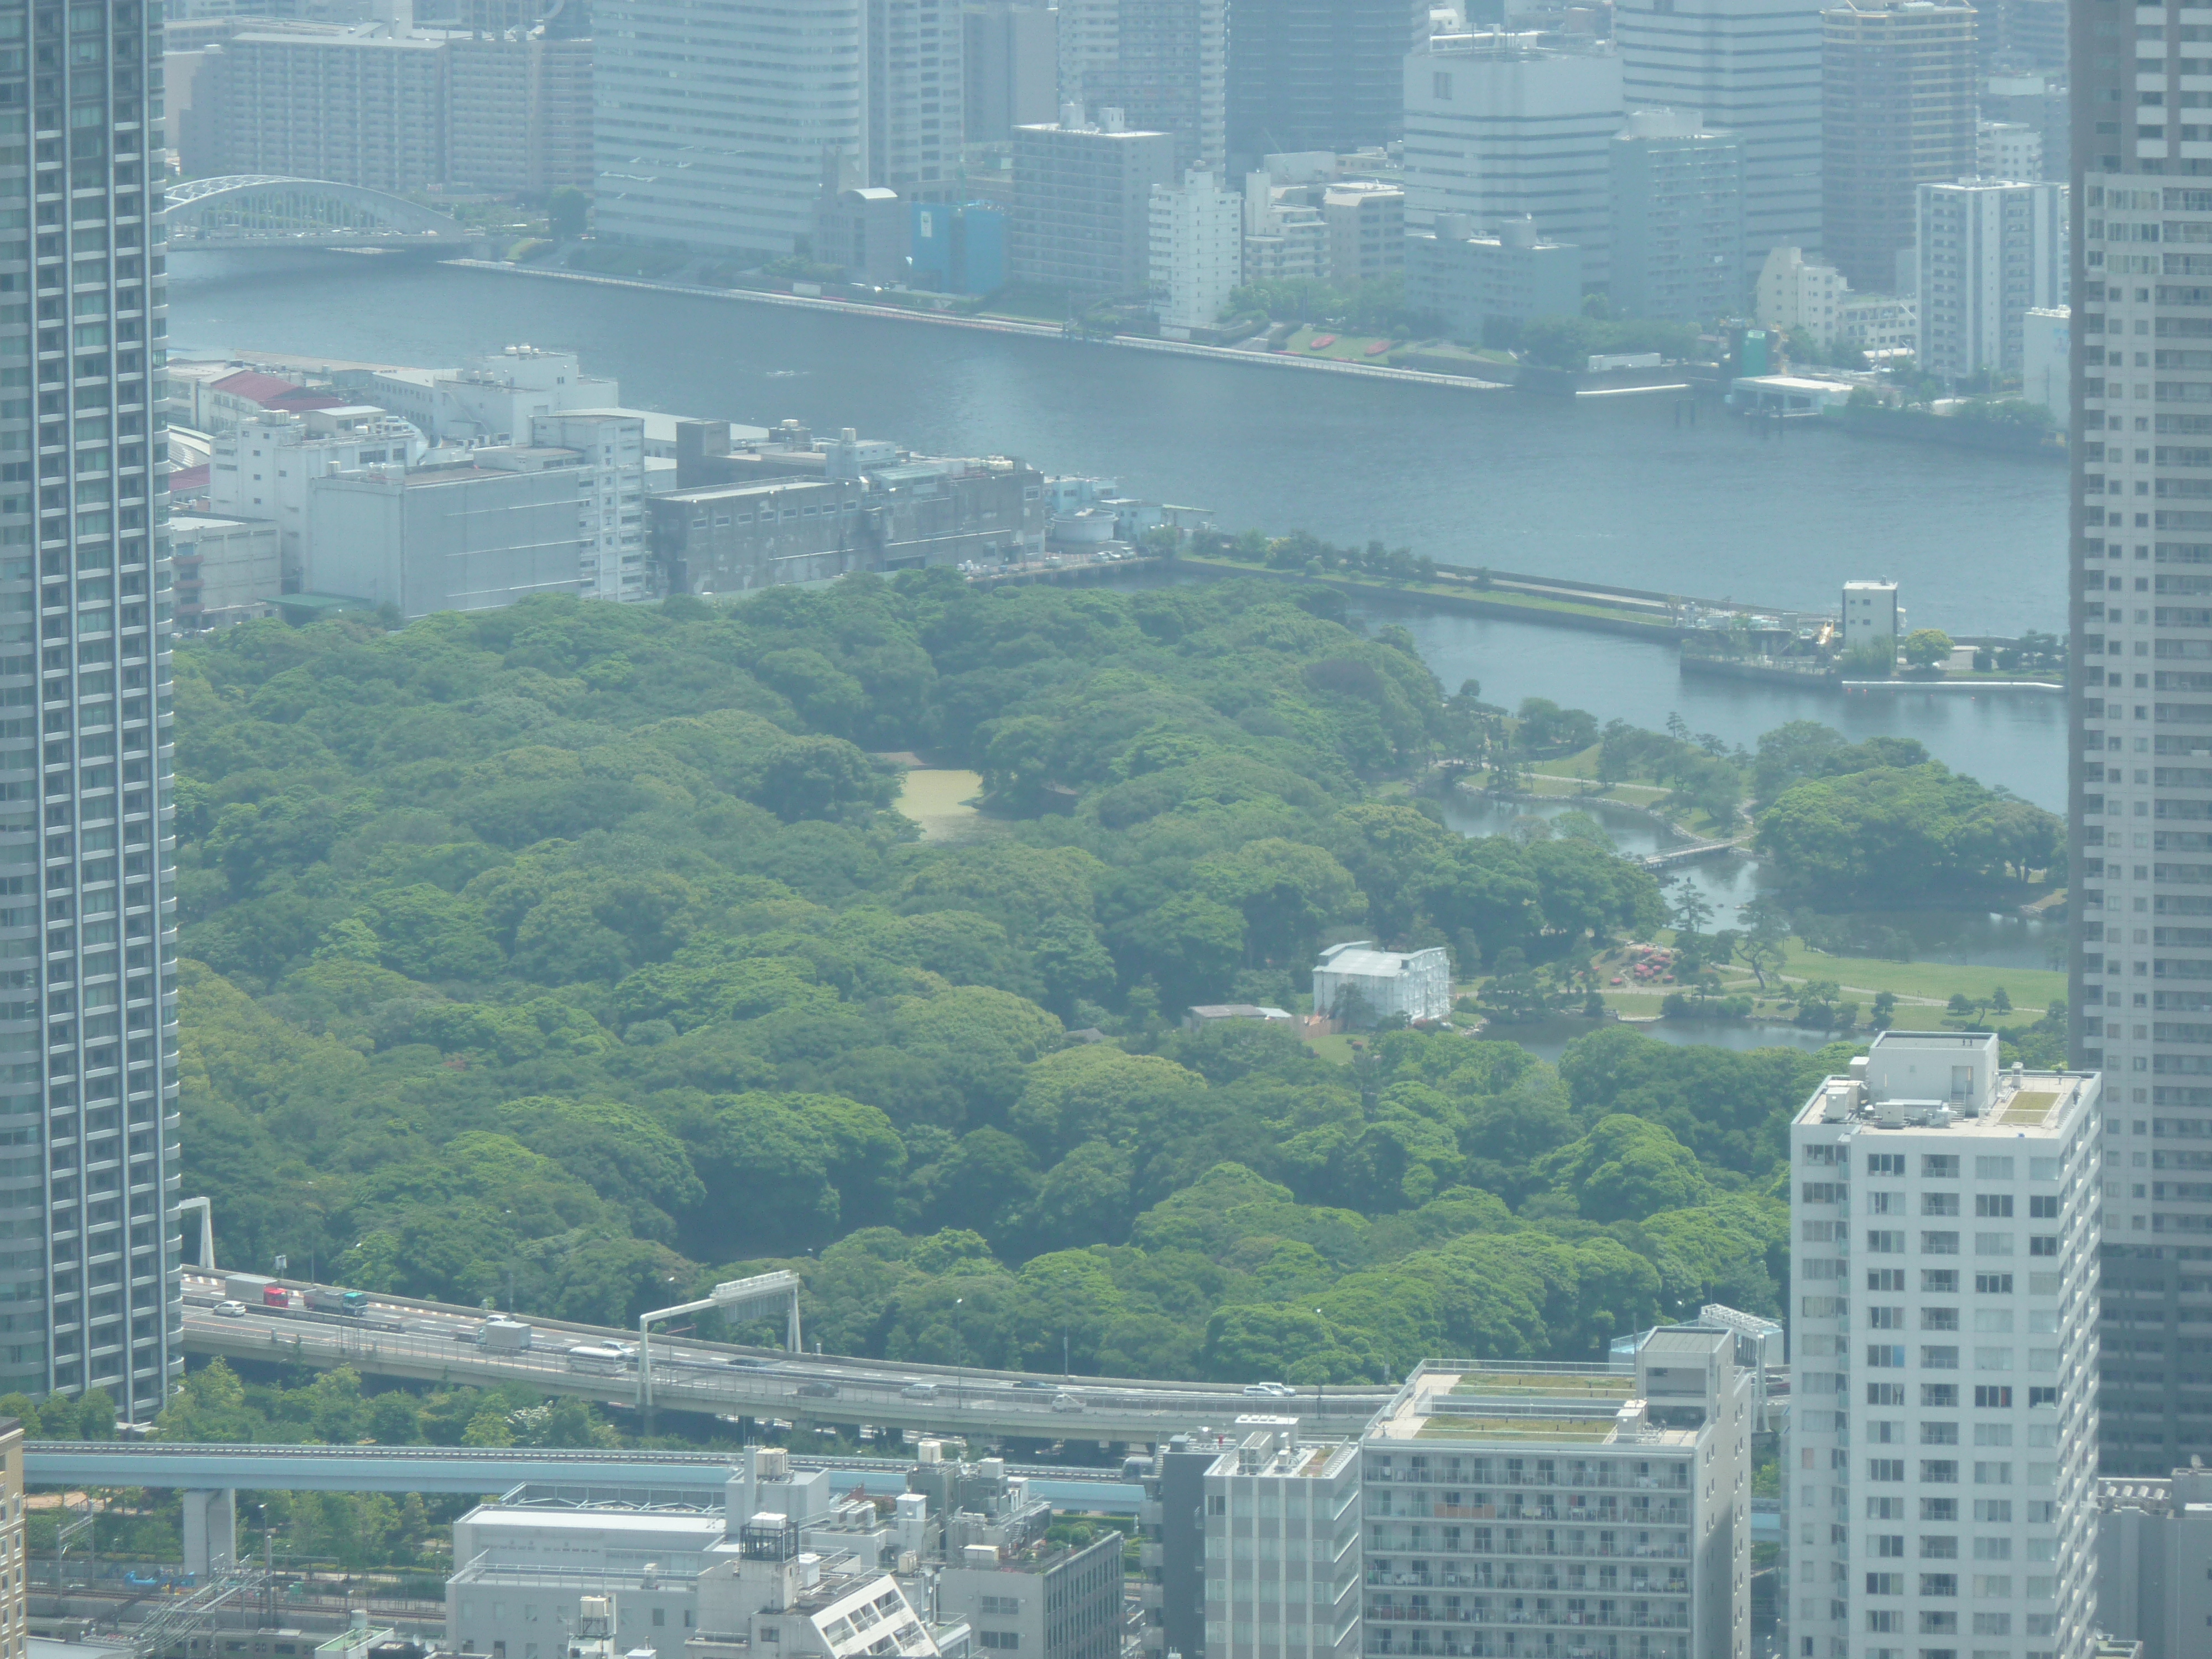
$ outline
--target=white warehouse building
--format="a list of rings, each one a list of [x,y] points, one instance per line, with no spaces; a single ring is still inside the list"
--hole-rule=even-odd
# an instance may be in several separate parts
[[[1408,1022],[1443,1018],[1450,1010],[1453,974],[1448,951],[1441,946],[1406,952],[1378,951],[1368,941],[1355,941],[1328,948],[1313,971],[1313,1002],[1316,1013],[1354,1026],[1374,1025],[1401,1013]]]

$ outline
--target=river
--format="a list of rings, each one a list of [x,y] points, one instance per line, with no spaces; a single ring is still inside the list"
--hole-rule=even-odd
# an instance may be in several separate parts
[[[940,453],[1016,453],[1049,471],[1106,473],[1138,495],[1212,507],[1220,524],[1406,544],[1442,559],[1789,606],[1831,607],[1845,577],[1882,574],[1899,579],[1913,623],[1967,635],[2065,628],[2065,470],[2033,461],[1800,430],[1766,442],[1710,410],[1696,427],[1677,427],[1667,397],[1555,401],[1280,369],[369,258],[306,254],[278,262],[186,253],[173,259],[170,330],[174,356],[261,350],[364,362],[447,366],[516,340],[578,350],[588,371],[619,378],[627,403],[765,425],[786,416]],[[1449,688],[1479,678],[1486,699],[1510,706],[1531,695],[1656,727],[1670,710],[1736,744],[1794,717],[1820,718],[1856,737],[1882,731],[1916,736],[1947,763],[2057,811],[2064,805],[2064,700],[2048,693],[1836,696],[1680,677],[1670,647],[1607,636],[1407,611],[1376,601],[1360,607],[1368,622],[1403,621]]]
[[[765,425],[786,416],[944,453],[1014,453],[1049,471],[1106,473],[1139,495],[1212,507],[1224,527],[1304,528],[1334,540],[1406,544],[1438,559],[1803,609],[1832,607],[1846,577],[1896,577],[1914,623],[1970,635],[2065,629],[2066,470],[2043,463],[1798,429],[1766,442],[1709,410],[1696,428],[1676,428],[1668,396],[1554,400],[1219,363],[1158,354],[356,256],[173,256],[169,329],[176,356],[260,350],[447,367],[515,340],[578,350],[588,371],[619,378],[628,403]]]

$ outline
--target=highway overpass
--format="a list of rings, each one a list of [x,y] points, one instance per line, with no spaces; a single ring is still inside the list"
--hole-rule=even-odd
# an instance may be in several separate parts
[[[1066,1376],[766,1350],[657,1335],[653,1342],[653,1399],[659,1408],[788,1421],[799,1427],[865,1425],[915,1434],[1151,1443],[1201,1425],[1224,1429],[1246,1413],[1297,1417],[1305,1433],[1355,1434],[1389,1397],[1373,1387],[1253,1394],[1237,1385]],[[222,1280],[188,1273],[184,1337],[187,1352],[240,1360],[286,1362],[434,1383],[486,1385],[520,1379],[548,1394],[574,1395],[618,1407],[635,1406],[640,1385],[636,1361],[574,1355],[573,1348],[635,1344],[635,1333],[529,1317],[533,1346],[519,1352],[494,1352],[477,1340],[484,1314],[448,1304],[375,1296],[362,1317],[248,1306],[240,1316],[216,1314]]]
[[[729,1456],[717,1453],[119,1442],[33,1442],[25,1449],[25,1481],[29,1486],[496,1495],[526,1484],[565,1501],[720,1506],[726,1481],[738,1471]],[[1091,1471],[1054,1466],[1012,1466],[1011,1472],[1028,1477],[1032,1492],[1058,1507],[1115,1515],[1136,1514],[1141,1489],[1115,1469]],[[843,1484],[880,1496],[904,1492],[908,1462],[902,1459],[800,1457],[791,1460],[801,1468],[832,1468]]]

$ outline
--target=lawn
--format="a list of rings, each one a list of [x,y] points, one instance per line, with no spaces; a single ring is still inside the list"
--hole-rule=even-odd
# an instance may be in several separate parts
[[[1392,347],[1403,343],[1393,337],[1341,333],[1310,325],[1299,328],[1285,343],[1285,354],[1357,362],[1387,363],[1389,352],[1370,352],[1369,348],[1379,343]],[[1315,349],[1314,342],[1325,339],[1330,343]]]
[[[2065,998],[2067,976],[2057,970],[1955,965],[1926,962],[1900,963],[1879,959],[1833,957],[1813,950],[1794,936],[1788,941],[1785,973],[1793,977],[1834,980],[1845,986],[1890,990],[1901,998],[1909,996],[1945,1001],[1955,993],[1974,999],[1988,998],[1996,988],[2003,987],[2019,1014],[2032,1024],[2051,1001]]]

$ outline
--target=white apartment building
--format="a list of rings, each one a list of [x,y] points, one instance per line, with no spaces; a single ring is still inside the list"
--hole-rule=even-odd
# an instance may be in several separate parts
[[[1918,301],[1912,297],[1887,295],[1860,295],[1846,293],[1837,308],[1834,341],[1869,353],[1917,352],[1918,339]]]
[[[1429,229],[1438,214],[1465,214],[1478,230],[1493,232],[1509,221],[1528,217],[1540,238],[1582,248],[1583,282],[1602,287],[1609,277],[1613,139],[1623,124],[1622,64],[1609,43],[1575,37],[1528,33],[1460,33],[1432,36],[1408,56],[1406,64],[1405,213],[1407,228]]]
[[[1249,1416],[1237,1419],[1233,1448],[1222,1451],[1203,1474],[1206,1607],[1205,1652],[1208,1659],[1352,1659],[1362,1651],[1362,1453],[1358,1441],[1300,1443],[1296,1417]]]
[[[1847,580],[1842,589],[1843,648],[1848,653],[1863,648],[1885,649],[1893,655],[1905,626],[1905,613],[1898,603],[1899,584],[1887,580]]]
[[[366,23],[351,28],[243,33],[207,50],[194,83],[194,102],[206,151],[194,159],[213,173],[258,173],[323,180],[400,193],[445,182],[447,167],[448,66],[446,40]]]
[[[1918,365],[1924,373],[1960,379],[1984,370],[2010,375],[2021,370],[2026,312],[2058,305],[2068,294],[2066,188],[2063,185],[1977,179],[1918,185],[1916,226],[1917,295],[1919,313]]]
[[[1838,270],[1817,257],[1808,258],[1802,248],[1793,245],[1770,249],[1759,272],[1754,313],[1760,325],[1786,332],[1801,327],[1823,349],[1832,344],[1848,286]]]
[[[1313,971],[1312,996],[1316,1012],[1358,1027],[1401,1014],[1409,1021],[1443,1018],[1450,1010],[1452,978],[1449,954],[1441,946],[1406,952],[1376,951],[1368,940],[1334,945],[1324,951]]]
[[[370,405],[308,411],[305,416],[272,410],[216,435],[210,463],[209,503],[217,513],[243,520],[270,521],[276,526],[282,574],[288,590],[296,589],[307,560],[307,498],[311,480],[340,471],[388,464],[408,467],[420,459],[428,447],[422,434],[416,426]]]
[[[1939,1651],[1981,1659],[2087,1659],[2094,1644],[2099,1369],[2100,1079],[2094,1073],[2002,1071],[1995,1034],[1887,1031],[1848,1074],[1826,1079],[1792,1121],[1793,1402],[1783,1466],[1792,1651],[1820,1659],[1912,1659]]]
[[[1613,9],[1613,32],[1621,58],[1624,94],[1631,106],[1668,106],[1699,110],[1712,126],[1737,136],[1744,155],[1744,279],[1755,276],[1770,250],[1784,246],[1818,250],[1821,234],[1822,77],[1820,0],[1623,0]]]
[[[589,482],[577,497],[580,540],[578,591],[582,597],[633,602],[653,597],[645,515],[644,422],[637,418],[604,415],[560,414],[535,417],[531,425],[532,443],[539,447],[571,451],[586,460]]]
[[[2070,369],[2071,311],[2068,306],[2047,308],[2032,307],[2024,314],[2022,330],[2021,397],[2051,409],[2063,428],[2070,422]]]
[[[1750,1659],[1750,1479],[1759,1403],[1753,1373],[1739,1366],[1733,1331],[1662,1327],[1637,1339],[1632,1358],[1621,1366],[1498,1359],[1425,1362],[1368,1427],[1362,1443],[1366,1543],[1364,1653],[1371,1656],[1620,1655],[1622,1659]]]
[[[1322,210],[1310,204],[1309,186],[1302,185],[1277,185],[1271,172],[1255,172],[1246,174],[1243,220],[1243,258],[1249,280],[1260,283],[1328,276],[1329,270],[1330,227]]]
[[[1150,272],[1156,310],[1164,330],[1207,328],[1218,323],[1231,294],[1243,280],[1243,198],[1222,190],[1218,177],[1208,169],[1192,167],[1180,187],[1154,184],[1150,193]]]
[[[817,192],[829,169],[836,184],[865,184],[868,154],[866,0],[768,0],[752,6],[695,6],[684,0],[602,0],[594,9],[595,57],[593,84],[597,233],[605,239],[732,255],[787,255],[814,232]],[[961,95],[957,79],[945,95],[956,110]]]
[[[1978,175],[1982,179],[2033,182],[2044,179],[2044,141],[2040,130],[2026,123],[1983,120],[1976,125],[1976,162]]]

